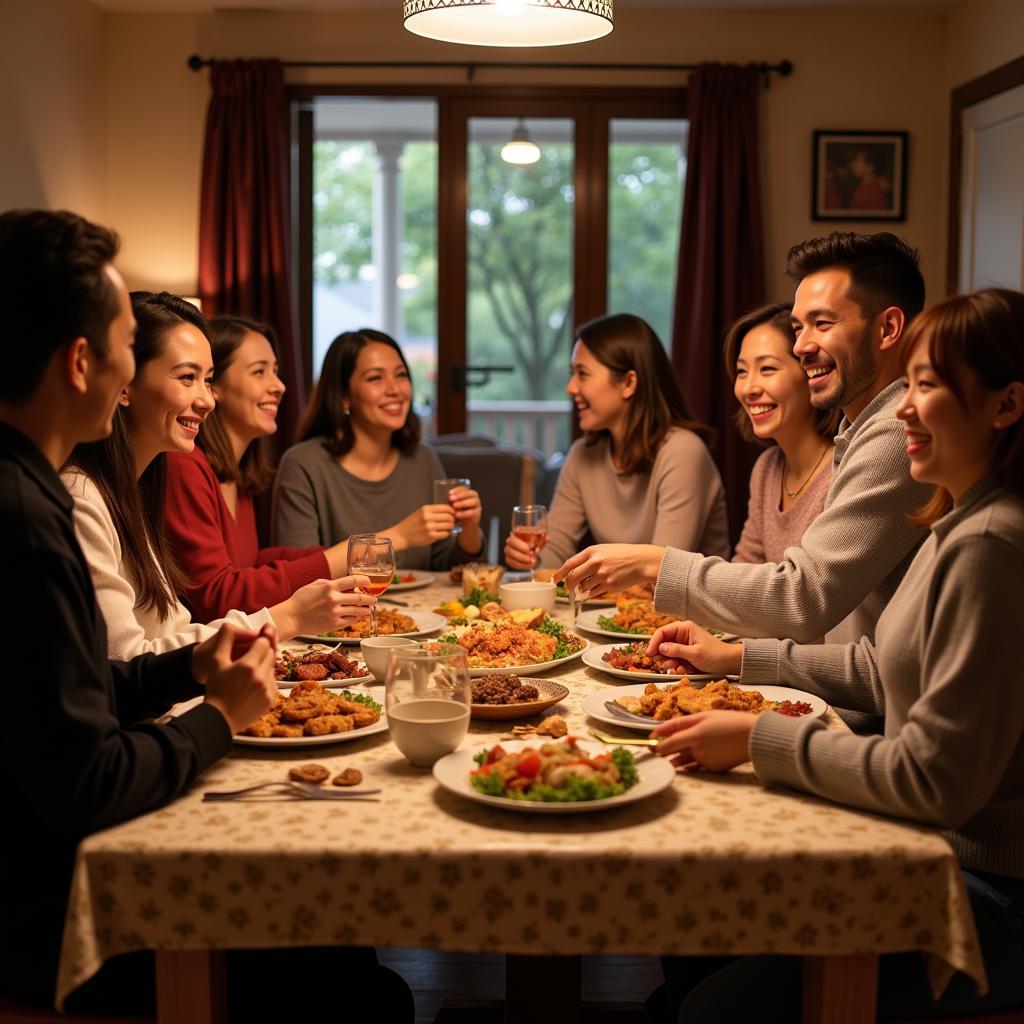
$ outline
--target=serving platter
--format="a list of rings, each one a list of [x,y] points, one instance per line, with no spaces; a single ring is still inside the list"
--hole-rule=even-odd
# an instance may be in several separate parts
[[[486,667],[470,667],[469,672],[471,678],[479,678],[489,675],[512,673],[521,676],[532,676],[560,666],[581,657],[590,645],[584,638],[584,646],[578,650],[564,657],[544,662],[533,664]]]
[[[568,697],[570,692],[568,687],[550,680],[534,679],[528,683],[537,688],[540,696],[538,700],[509,704],[480,704],[474,703],[470,705],[471,717],[480,720],[504,721],[528,717],[551,707]]]
[[[255,737],[236,734],[232,737],[234,743],[241,746],[249,746],[274,748],[320,746],[349,741],[381,733],[388,730],[386,715],[382,706],[380,719],[373,724],[344,733],[336,733],[319,736],[281,737]],[[205,699],[201,696],[174,706],[168,713],[167,718],[178,717],[201,703]],[[355,693],[365,692],[356,686],[349,686],[344,689]],[[379,695],[369,694],[380,704]],[[290,692],[290,686],[285,695]]]
[[[608,629],[598,623],[598,618],[608,616],[608,610],[596,609],[582,612],[576,619],[575,627],[597,635],[606,636],[619,639],[623,643],[647,639],[653,636],[653,632],[645,633],[634,633],[621,630],[617,631]]]
[[[613,809],[651,797],[672,785],[676,774],[675,768],[668,760],[658,757],[638,758],[636,762],[639,780],[634,786],[618,796],[589,801],[548,803],[519,800],[487,795],[476,790],[469,781],[469,774],[475,767],[474,757],[482,747],[477,743],[447,755],[433,765],[434,779],[446,790],[471,801],[515,812],[535,814],[552,814],[585,813]],[[530,746],[536,748],[540,740],[526,741],[507,741],[500,744],[505,751],[513,753]],[[592,756],[615,748],[595,743],[578,741],[579,748]]]
[[[416,626],[416,630],[404,632],[383,634],[379,635],[410,637],[419,637],[429,635],[447,625],[447,621],[443,616],[431,611],[399,610],[404,614],[412,618]],[[346,637],[298,635],[293,639],[298,641],[332,645],[342,644],[352,646],[358,645],[363,637]]]
[[[364,669],[365,674],[345,679],[336,679],[330,678],[317,681],[324,687],[330,689],[349,689],[377,681],[376,677],[369,670],[361,656],[352,653],[344,655],[350,660],[355,662]],[[337,649],[337,643],[297,643],[289,640],[281,645],[281,650],[287,650],[290,654],[297,655],[313,653],[320,651],[333,651]],[[276,681],[280,690],[290,689],[297,681],[280,679]]]
[[[648,732],[660,723],[652,720],[648,723],[634,720],[619,716],[605,707],[606,702],[615,703],[617,699],[626,696],[642,696],[648,684],[637,684],[630,686],[620,686],[591,693],[581,702],[580,707],[586,714],[600,722],[642,732]],[[806,717],[822,717],[829,707],[824,700],[817,696],[800,690],[774,685],[734,684],[743,690],[760,692],[768,701],[777,702],[787,700],[795,702],[803,701],[811,705],[812,711]]]

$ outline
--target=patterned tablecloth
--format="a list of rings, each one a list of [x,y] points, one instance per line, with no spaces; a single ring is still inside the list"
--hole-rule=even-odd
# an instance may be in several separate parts
[[[922,950],[985,983],[966,891],[951,849],[936,832],[793,793],[762,788],[749,767],[721,776],[681,773],[669,791],[613,811],[551,817],[505,812],[463,800],[438,788],[428,771],[410,767],[384,733],[361,740],[295,751],[242,748],[201,777],[194,789],[169,807],[92,836],[80,846],[65,931],[58,989],[59,1002],[115,954],[141,949],[178,950],[348,944],[523,954],[707,954],[771,952],[820,955]],[[297,802],[203,804],[202,792],[282,778],[291,764],[309,760],[337,769],[356,765],[382,792],[379,803]],[[572,730],[585,734],[587,720],[577,706],[582,697],[617,681],[576,661],[548,675],[569,687],[571,696],[549,713],[565,714]],[[447,585],[399,595],[414,609],[428,609],[455,592]],[[467,744],[487,745],[507,725],[473,721]]]

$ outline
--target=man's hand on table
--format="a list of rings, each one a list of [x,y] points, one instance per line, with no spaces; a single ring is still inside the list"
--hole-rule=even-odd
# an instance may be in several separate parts
[[[750,736],[757,718],[748,712],[715,710],[676,718],[660,724],[650,734],[661,741],[655,749],[657,753],[668,758],[675,766],[689,769],[702,768],[714,772],[725,772],[748,761]]]
[[[277,628],[271,624],[265,624],[258,633],[226,622],[216,634],[194,648],[192,654],[192,669],[195,679],[206,687],[205,701],[221,712],[232,734],[242,730],[268,711],[276,699],[277,687],[274,671],[277,649]]]
[[[566,560],[554,574],[555,583],[564,582],[567,589],[576,589],[594,597],[623,590],[632,585],[644,583],[655,584],[666,548],[657,545],[601,544],[590,546]]]
[[[684,673],[702,673],[728,675],[740,675],[744,645],[740,643],[726,643],[714,637],[706,630],[687,620],[674,622],[657,629],[649,641],[647,655],[659,655],[672,661],[673,667]]]

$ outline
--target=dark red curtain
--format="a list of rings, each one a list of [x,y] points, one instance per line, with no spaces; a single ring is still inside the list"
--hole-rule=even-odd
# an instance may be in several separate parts
[[[290,444],[305,401],[304,375],[291,289],[288,107],[281,63],[274,60],[239,60],[213,63],[210,68],[211,97],[207,114],[201,192],[198,290],[205,315],[235,314],[253,317],[271,324],[279,337],[281,374],[288,389],[279,412],[278,445],[283,448]]]
[[[692,73],[688,85],[689,139],[673,329],[673,363],[693,415],[716,429],[715,455],[727,494],[731,535],[735,544],[746,516],[749,475],[759,449],[743,441],[731,421],[736,405],[721,353],[725,330],[735,318],[764,302],[763,234],[760,189],[758,111],[761,71],[756,65],[738,66],[707,64]]]

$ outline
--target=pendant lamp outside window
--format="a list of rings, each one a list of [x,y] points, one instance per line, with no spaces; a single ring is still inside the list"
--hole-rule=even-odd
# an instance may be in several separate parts
[[[541,156],[540,148],[530,139],[524,119],[519,119],[517,127],[513,131],[511,139],[502,149],[500,155],[505,162],[518,165],[529,165],[538,162]]]
[[[517,47],[533,47],[562,45],[593,40],[611,33],[613,26],[613,0],[403,0],[403,16],[405,27],[415,34],[442,41],[478,45]]]

